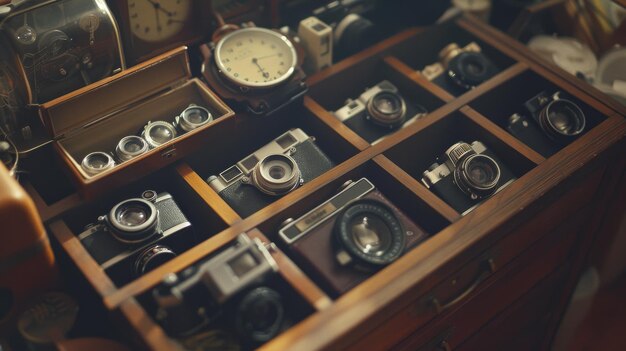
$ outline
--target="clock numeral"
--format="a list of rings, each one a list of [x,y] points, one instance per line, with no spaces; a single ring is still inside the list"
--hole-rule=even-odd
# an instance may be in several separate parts
[[[231,68],[227,68],[227,71],[230,72],[231,70]]]
[[[284,62],[282,61],[278,64],[282,66],[284,65]]]
[[[232,53],[235,51],[231,48],[227,50],[227,52]]]
[[[228,63],[231,61],[228,59],[224,59],[223,63],[224,61],[224,63]]]
[[[263,39],[261,42],[261,45],[265,45],[265,41]]]
[[[276,46],[272,44],[270,47],[273,49],[277,48],[276,47]]]
[[[148,33],[150,31],[150,27],[145,27],[144,29],[145,33]]]
[[[236,46],[240,47],[241,46],[244,44],[240,41],[236,43]]]
[[[240,75],[238,73],[234,73],[234,76],[237,77]]]

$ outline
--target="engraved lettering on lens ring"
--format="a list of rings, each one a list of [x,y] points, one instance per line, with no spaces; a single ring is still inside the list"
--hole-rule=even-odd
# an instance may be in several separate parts
[[[117,146],[115,151],[118,158],[122,161],[127,161],[148,151],[149,147],[145,139],[138,136],[126,136],[120,140]]]
[[[151,149],[159,146],[165,143],[174,139],[177,135],[175,127],[170,123],[163,121],[156,121],[154,122],[148,122],[144,128],[141,135],[147,142]]]
[[[158,225],[159,224],[158,211],[153,203],[141,198],[132,198],[121,202],[114,206],[109,213],[107,219],[110,231],[116,239],[123,242],[130,243],[136,243],[143,242],[157,233]]]
[[[495,193],[497,185],[500,179],[501,173],[499,166],[493,158],[483,154],[473,154],[463,159],[455,168],[454,173],[454,181],[460,189],[474,200],[487,197]]]
[[[213,117],[209,110],[201,106],[190,104],[176,119],[176,123],[183,131],[188,132],[192,130],[202,126],[208,123],[213,120]]]
[[[177,256],[169,247],[161,245],[155,245],[147,248],[139,254],[135,262],[134,269],[136,276],[140,276],[170,260]]]
[[[580,107],[570,100],[564,99],[556,99],[547,104],[541,111],[539,117],[539,123],[541,128],[547,136],[553,139],[569,139],[577,136],[582,133],[586,125],[586,119],[584,114]]]
[[[256,165],[252,172],[251,182],[262,192],[266,194],[276,196],[285,194],[291,191],[297,187],[302,183],[301,173],[297,164],[293,158],[287,155],[281,154],[275,154],[267,156]]]
[[[386,91],[382,91],[377,93],[367,101],[367,109],[371,118],[370,120],[375,124],[392,129],[398,127],[403,124],[406,118],[406,104],[403,98],[394,92]]]
[[[339,246],[344,249],[353,257],[370,266],[384,266],[390,264],[403,254],[406,244],[406,238],[405,231],[401,222],[390,207],[380,201],[369,199],[358,199],[347,205],[337,217],[334,228],[333,233]],[[372,242],[371,237],[376,235],[378,242],[373,245],[379,247],[374,251],[369,251],[363,244],[368,241]],[[359,227],[364,227],[365,231],[369,232],[366,239],[356,243]]]
[[[90,153],[84,157],[81,163],[81,167],[88,175],[92,176],[100,173],[106,170],[111,169],[115,166],[115,162],[111,156],[107,153],[98,151]]]

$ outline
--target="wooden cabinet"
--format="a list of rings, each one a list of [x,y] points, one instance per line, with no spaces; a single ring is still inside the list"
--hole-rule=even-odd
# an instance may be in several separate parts
[[[508,37],[472,19],[462,17],[430,29],[408,29],[307,79],[310,89],[301,106],[294,106],[265,120],[240,114],[227,116],[205,130],[206,139],[196,145],[198,151],[172,166],[88,202],[62,187],[55,192],[40,185],[36,178],[28,187],[53,236],[92,286],[132,342],[150,350],[171,350],[182,346],[156,322],[151,293],[167,273],[179,272],[225,247],[243,231],[267,243],[279,267],[280,279],[301,301],[303,316],[275,338],[259,347],[264,350],[335,350],[339,349],[458,350],[547,349],[593,241],[604,234],[598,231],[625,165],[626,110],[582,82],[547,64]],[[298,218],[336,194],[342,183],[364,177],[370,180],[379,191],[428,234],[429,238],[345,293],[334,296],[277,233],[286,218]],[[96,263],[76,237],[88,224],[116,203],[147,189],[170,192],[197,231],[196,241],[178,253],[177,257],[142,276],[121,283]],[[336,166],[249,216],[241,217],[205,181],[291,128],[306,130]],[[450,199],[422,183],[423,174],[454,142],[482,141],[508,168],[514,181],[467,213],[450,204]],[[544,156],[507,131],[509,117],[540,91],[560,91],[578,104],[588,120],[585,132],[550,156]],[[332,113],[385,79],[394,85],[407,101],[420,103],[429,113],[372,144]],[[463,46],[475,41],[498,68],[498,73],[484,83],[465,92],[448,91],[419,72],[437,60],[437,53],[452,40]],[[59,177],[57,168],[51,167],[49,178]]]

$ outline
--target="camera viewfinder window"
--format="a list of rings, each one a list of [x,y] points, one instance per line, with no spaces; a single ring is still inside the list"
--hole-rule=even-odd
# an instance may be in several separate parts
[[[237,277],[241,278],[243,276],[258,265],[259,263],[254,256],[249,253],[250,252],[245,252],[233,259],[228,262],[230,267]]]

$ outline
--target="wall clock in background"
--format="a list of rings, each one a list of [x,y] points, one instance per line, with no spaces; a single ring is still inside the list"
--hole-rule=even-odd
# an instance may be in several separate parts
[[[129,66],[134,65],[165,51],[181,45],[187,45],[201,40],[208,32],[209,26],[207,6],[206,1],[202,0],[107,0],[110,7],[114,13],[120,28],[126,59]]]

